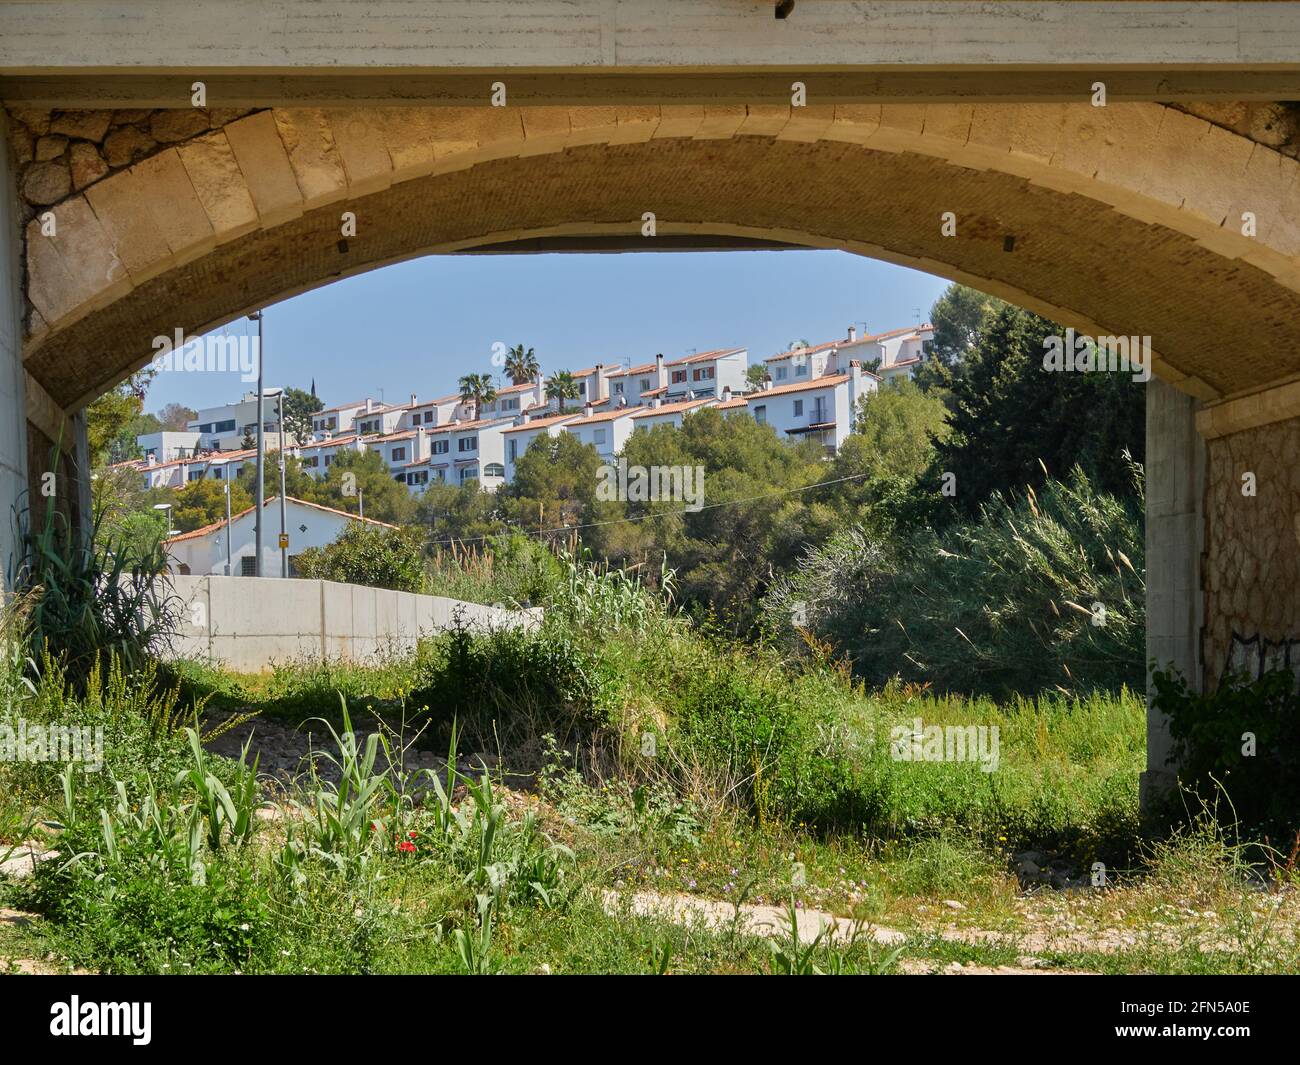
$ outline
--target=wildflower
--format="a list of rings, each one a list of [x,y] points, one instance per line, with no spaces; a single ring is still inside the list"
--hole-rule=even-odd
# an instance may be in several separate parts
[[[416,849],[415,844],[409,841],[401,841],[398,845],[398,850],[403,853],[414,853]]]

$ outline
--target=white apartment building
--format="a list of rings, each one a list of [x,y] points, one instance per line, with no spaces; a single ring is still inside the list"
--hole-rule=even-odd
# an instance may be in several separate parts
[[[685,357],[667,364],[668,379],[663,398],[670,403],[683,399],[720,396],[723,388],[728,386],[734,394],[745,390],[748,365],[748,351],[743,348],[714,350]]]
[[[178,459],[193,457],[198,452],[201,435],[197,432],[165,430],[137,437],[137,443],[143,452],[145,461],[152,459],[156,464],[169,463]]]
[[[469,405],[464,403],[458,393],[422,402],[418,401],[416,394],[412,394],[410,403],[407,407],[398,428],[402,430],[422,427],[429,429],[441,426],[458,417],[466,419],[470,416]]]
[[[196,417],[187,423],[187,432],[199,434],[198,448],[204,451],[222,451],[239,449],[246,437],[257,437],[257,392],[249,392],[238,402],[199,411]],[[281,448],[283,440],[278,419],[279,388],[264,389],[262,424],[268,450]]]

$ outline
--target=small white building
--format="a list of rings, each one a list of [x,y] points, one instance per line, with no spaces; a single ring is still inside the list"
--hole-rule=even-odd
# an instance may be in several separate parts
[[[659,425],[670,425],[681,429],[685,416],[699,409],[714,404],[715,400],[704,398],[683,400],[673,403],[661,403],[657,400],[652,401],[651,405],[633,410],[631,416],[634,430],[649,429]]]
[[[180,574],[206,575],[210,574],[225,575],[227,571],[227,535],[230,543],[231,576],[256,576],[255,506],[232,515],[228,534],[225,520],[164,540],[170,559],[169,572]],[[395,528],[389,524],[286,496],[286,530],[289,540],[288,556],[291,576],[295,575],[295,556],[308,547],[324,547],[335,541],[350,523],[360,522],[383,528]],[[279,497],[271,497],[264,504],[263,553],[262,576],[279,576],[282,571],[278,543],[280,528]]]
[[[582,414],[576,418],[563,423],[562,430],[577,438],[582,443],[594,446],[604,463],[612,463],[634,428],[633,415],[644,408],[622,407],[598,413],[590,405],[585,407]]]

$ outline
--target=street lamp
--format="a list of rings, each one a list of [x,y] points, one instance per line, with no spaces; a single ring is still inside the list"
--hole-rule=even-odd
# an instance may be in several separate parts
[[[168,503],[153,504],[153,509],[160,511],[164,511],[167,525],[167,536],[171,538],[175,533],[171,526],[171,519],[170,514],[173,504]]]
[[[264,400],[263,351],[263,311],[256,311],[248,315],[249,320],[258,322],[258,353],[256,466],[255,552],[255,576],[262,576],[264,485],[264,425],[265,417],[263,407]]]

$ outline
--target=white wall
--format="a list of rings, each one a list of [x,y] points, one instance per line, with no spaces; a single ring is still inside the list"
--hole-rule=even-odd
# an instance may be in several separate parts
[[[171,579],[185,622],[181,636],[172,645],[171,656],[196,658],[242,672],[259,672],[289,661],[339,659],[358,661],[414,651],[418,639],[449,630],[459,621],[475,631],[509,628],[535,629],[542,622],[542,608],[514,611],[438,597],[324,581],[262,578],[180,576]]]

